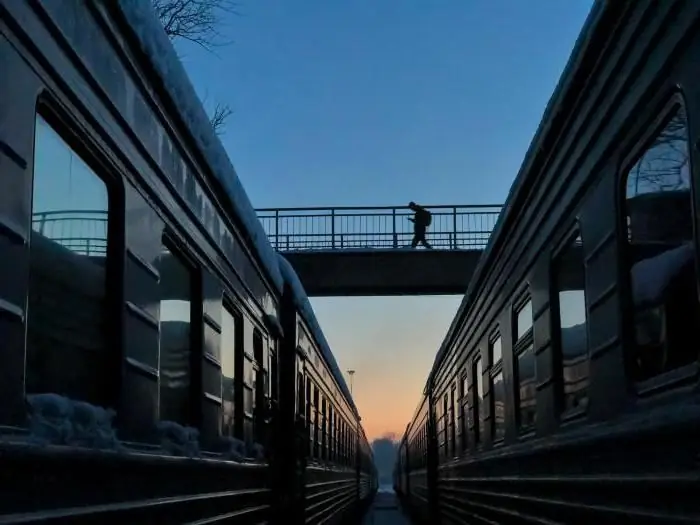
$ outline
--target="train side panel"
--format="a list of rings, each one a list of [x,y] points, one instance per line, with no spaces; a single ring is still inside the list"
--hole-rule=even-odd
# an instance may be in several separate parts
[[[575,86],[560,96],[535,143],[539,144],[515,184],[516,189],[484,260],[484,271],[432,372],[429,386],[437,429],[439,522],[445,523],[691,523],[700,520],[700,507],[695,496],[700,413],[698,391],[699,366],[693,327],[700,321],[698,294],[698,231],[697,213],[700,191],[696,142],[700,109],[695,65],[700,54],[700,6],[692,2],[597,2],[598,20],[594,33],[583,36],[586,52],[576,58],[566,81]]]

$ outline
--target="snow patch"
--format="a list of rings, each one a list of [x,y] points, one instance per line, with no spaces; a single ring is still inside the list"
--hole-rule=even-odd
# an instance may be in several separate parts
[[[685,266],[693,262],[693,247],[691,243],[685,243],[677,247],[666,251],[658,255],[638,262],[633,265],[631,272],[632,288],[635,306],[649,306],[657,304],[675,276],[679,274]]]
[[[220,439],[216,450],[226,459],[240,462],[245,460],[247,456],[247,448],[245,442],[239,439],[227,436]]]
[[[76,401],[54,393],[44,393],[40,394],[29,394],[26,398],[29,411],[28,417],[29,421],[30,443],[42,445],[64,445],[98,449],[121,450],[121,445],[112,426],[113,417],[117,414],[111,409],[106,409],[81,401]]]
[[[184,426],[172,421],[160,421],[156,425],[159,434],[161,449],[167,453],[174,456],[181,456],[193,458],[200,456],[199,439],[199,429]]]
[[[216,177],[222,184],[232,202],[235,211],[252,239],[256,251],[271,278],[280,291],[284,283],[276,258],[276,254],[223,146],[212,127],[204,108],[192,85],[186,72],[153,9],[151,2],[142,0],[119,0],[118,5],[123,15],[130,25],[137,39],[141,49],[148,58],[178,110]]]
[[[254,459],[256,461],[265,461],[265,450],[262,444],[258,443],[253,443],[247,452],[247,457]]]
[[[115,429],[111,426],[116,413],[113,409],[107,409],[84,402],[80,401],[73,401],[73,415],[72,419],[73,427],[73,438],[71,444],[77,446],[81,446],[91,448],[116,450],[121,448]]]
[[[54,393],[47,393],[43,394],[31,394],[26,397],[29,412],[28,417],[29,422],[30,442],[42,445],[54,444],[61,445],[69,445],[73,434],[73,429],[70,419],[72,415],[72,405],[69,399]]]
[[[292,266],[280,253],[278,256],[280,271],[284,279],[290,286],[294,294],[294,302],[299,309],[303,317],[308,324],[335,379],[340,386],[342,392],[353,408],[357,411],[354,401],[347,386],[344,376],[340,370],[327,341],[320,327],[311,304],[300,280]]]

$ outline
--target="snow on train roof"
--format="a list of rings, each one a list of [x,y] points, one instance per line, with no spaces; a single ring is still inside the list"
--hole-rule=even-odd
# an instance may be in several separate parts
[[[221,142],[214,131],[202,104],[193,87],[186,72],[154,11],[150,1],[138,0],[118,0],[118,6],[133,30],[142,50],[149,59],[154,69],[162,81],[170,97],[216,177],[220,181],[232,203],[235,212],[253,241],[254,249],[275,285],[281,290],[284,283],[274,251],[252,205]]]
[[[300,280],[292,266],[283,255],[278,254],[279,268],[284,280],[290,285],[293,291],[295,303],[304,319],[308,324],[328,364],[335,379],[339,385],[344,395],[356,412],[358,412],[345,380],[318,322],[311,304]]]

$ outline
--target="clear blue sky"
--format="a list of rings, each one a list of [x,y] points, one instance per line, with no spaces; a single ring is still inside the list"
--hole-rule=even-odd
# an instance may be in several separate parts
[[[235,109],[222,139],[254,206],[405,205],[410,199],[427,204],[501,203],[506,196],[593,0],[447,0],[432,2],[412,0],[359,0],[351,2],[314,0],[238,0],[240,16],[227,16],[220,30],[234,42],[212,54],[190,46],[178,47],[193,83],[209,108],[221,100]],[[436,350],[459,302],[459,297],[423,298],[314,299],[313,303],[322,326],[343,369],[356,368],[355,395],[370,436],[401,431],[412,414]]]

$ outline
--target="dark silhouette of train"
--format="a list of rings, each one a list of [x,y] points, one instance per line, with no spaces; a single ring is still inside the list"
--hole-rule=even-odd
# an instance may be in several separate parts
[[[599,1],[595,3],[541,123],[453,323],[439,350],[417,409],[402,438],[393,483],[402,503],[420,521],[432,524],[671,524],[700,523],[700,370],[698,278],[698,204],[700,200],[700,163],[697,132],[700,121],[697,66],[700,51],[700,3],[691,1]]]
[[[357,518],[377,490],[376,469],[356,406],[294,270],[271,246],[209,121],[148,2],[44,2],[0,0],[0,261],[0,349],[3,365],[0,369],[0,523],[173,523],[342,523]]]

